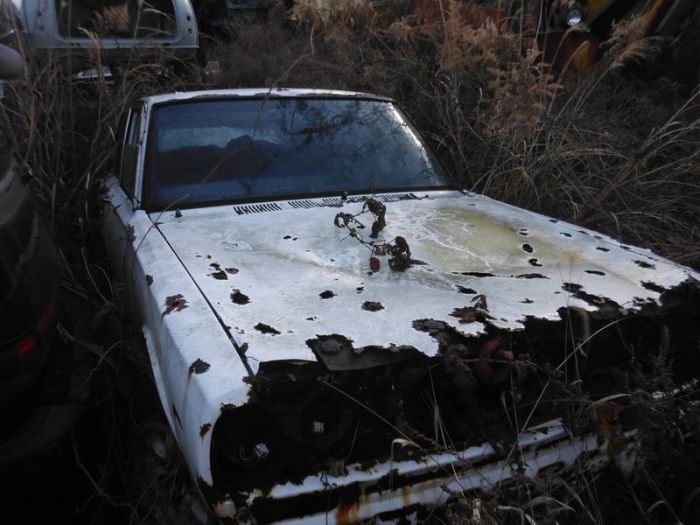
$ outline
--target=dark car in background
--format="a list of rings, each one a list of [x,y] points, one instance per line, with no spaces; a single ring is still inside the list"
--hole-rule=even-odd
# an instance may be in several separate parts
[[[58,335],[60,287],[59,260],[54,240],[40,209],[23,178],[24,171],[4,149],[0,155],[0,418],[0,489],[6,498],[11,490],[21,490],[27,482],[35,487],[40,478],[34,479],[32,473],[52,462],[80,412],[80,403],[86,382],[76,379],[76,367],[73,361],[73,346]],[[4,46],[0,46],[0,72],[5,78],[21,74],[17,53]]]
[[[2,320],[0,326],[0,408],[14,425],[4,425],[0,431],[1,436],[12,432],[27,419],[31,412],[27,405],[34,403],[35,388],[40,381],[48,360],[56,326],[57,310],[58,276],[56,248],[49,232],[40,217],[27,188],[22,182],[11,160],[6,157],[0,159],[0,316]]]

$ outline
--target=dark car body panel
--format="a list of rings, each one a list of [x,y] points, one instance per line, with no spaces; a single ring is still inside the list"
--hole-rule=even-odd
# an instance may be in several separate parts
[[[21,180],[11,160],[3,158],[0,162],[0,320],[0,409],[22,418],[25,402],[31,403],[31,392],[39,382],[47,360],[55,330],[56,300],[58,285],[58,273],[56,249],[50,232],[40,216],[27,187]]]
[[[76,379],[80,367],[75,367],[73,345],[56,336],[59,308],[58,302],[60,278],[57,251],[51,232],[29,187],[22,181],[20,171],[9,157],[0,160],[0,412],[4,421],[0,431],[0,462],[5,480],[33,466],[66,435],[80,413],[80,400],[86,391],[84,380]]]

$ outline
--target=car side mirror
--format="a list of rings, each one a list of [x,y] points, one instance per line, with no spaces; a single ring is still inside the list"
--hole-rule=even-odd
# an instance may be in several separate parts
[[[7,46],[0,44],[0,80],[8,80],[17,78],[23,75],[24,71],[24,62],[21,55],[11,48]]]

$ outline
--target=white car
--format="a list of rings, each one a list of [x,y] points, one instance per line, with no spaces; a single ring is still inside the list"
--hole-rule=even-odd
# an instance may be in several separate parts
[[[126,114],[114,176],[106,181],[105,237],[114,266],[125,282],[142,328],[161,402],[188,465],[215,516],[250,522],[348,523],[376,517],[416,516],[464,491],[485,490],[518,476],[536,477],[574,465],[593,469],[623,454],[635,431],[621,416],[630,400],[624,393],[646,386],[645,377],[660,359],[696,365],[675,366],[674,378],[680,385],[696,375],[698,329],[687,314],[699,302],[698,273],[638,248],[627,246],[598,233],[449,186],[442,169],[415,128],[391,100],[362,93],[293,89],[245,89],[165,94],[144,99]]]

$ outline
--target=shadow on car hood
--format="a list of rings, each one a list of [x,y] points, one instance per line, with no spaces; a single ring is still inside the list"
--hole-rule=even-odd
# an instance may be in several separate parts
[[[650,302],[658,302],[661,292],[699,275],[646,250],[625,246],[606,236],[476,195],[442,191],[427,194],[386,194],[375,197],[386,205],[386,228],[380,233],[379,242],[401,236],[407,240],[415,262],[405,272],[391,270],[386,256],[378,256],[381,268],[373,272],[370,265],[371,250],[349,235],[348,229],[333,226],[337,212],[357,214],[362,210],[362,199],[314,199],[187,210],[151,215],[155,222],[240,347],[255,373],[260,362],[291,359],[316,360],[310,346],[324,336],[343,336],[357,350],[368,347],[388,350],[410,346],[430,356],[438,353],[438,341],[420,326],[426,320],[442,321],[465,335],[483,334],[488,325],[518,331],[527,317],[558,320],[560,308],[576,306],[593,311],[606,304],[633,311]],[[357,217],[368,227],[360,231],[367,242],[373,217],[368,213]]]

